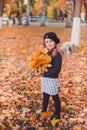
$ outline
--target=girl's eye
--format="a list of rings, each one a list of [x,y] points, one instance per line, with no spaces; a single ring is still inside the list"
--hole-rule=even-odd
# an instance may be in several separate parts
[[[44,42],[47,43],[48,43],[48,41]]]
[[[51,39],[50,41],[46,41],[46,43],[49,43],[53,41]]]
[[[49,42],[54,42],[52,40]]]
[[[53,42],[53,40],[50,40],[50,42]]]

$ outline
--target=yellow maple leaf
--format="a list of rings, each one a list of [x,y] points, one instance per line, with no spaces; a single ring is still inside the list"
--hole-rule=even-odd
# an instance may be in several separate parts
[[[52,121],[51,119],[51,123],[54,127],[59,121],[58,119],[53,119]]]

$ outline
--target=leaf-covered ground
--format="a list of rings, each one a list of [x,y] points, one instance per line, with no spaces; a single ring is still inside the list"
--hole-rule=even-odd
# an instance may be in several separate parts
[[[48,31],[55,31],[58,35],[60,38],[61,42],[59,46],[60,47],[63,42],[71,40],[70,39],[71,33],[71,29],[65,28],[53,27],[49,27],[27,26],[29,27],[21,26],[14,26],[10,28],[6,26],[4,26],[3,30],[0,30],[0,130],[87,130],[87,38],[86,36],[87,32],[87,28],[81,28],[81,46],[74,52],[68,56],[63,56],[63,61],[62,70],[60,74],[59,80],[60,84],[60,91],[59,91],[61,103],[61,118],[57,125],[56,126],[52,126],[49,115],[46,119],[41,120],[38,116],[41,110],[42,104],[42,94],[40,88],[40,77],[35,75],[35,73],[31,71],[28,67],[29,59],[30,54],[35,50],[40,48],[42,45],[43,40],[42,39],[44,34]],[[54,105],[52,99],[50,98],[49,106],[48,108],[48,112],[51,112],[51,115],[54,111]]]

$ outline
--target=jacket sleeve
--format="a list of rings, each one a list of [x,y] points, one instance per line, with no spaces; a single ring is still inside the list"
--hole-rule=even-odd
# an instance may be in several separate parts
[[[50,77],[50,76],[54,77],[56,77],[54,76],[59,74],[61,70],[62,61],[62,57],[59,52],[55,57],[52,58],[52,67],[48,68],[48,71],[46,72],[44,72],[44,76],[46,77]]]

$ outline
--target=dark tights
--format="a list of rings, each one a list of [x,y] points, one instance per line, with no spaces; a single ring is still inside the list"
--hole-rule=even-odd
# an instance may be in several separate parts
[[[57,114],[60,119],[60,101],[58,93],[57,95],[52,95],[53,100],[55,105],[55,110],[56,110],[55,114]],[[48,103],[49,103],[49,99],[50,95],[45,93],[43,93],[43,112],[47,111]]]

